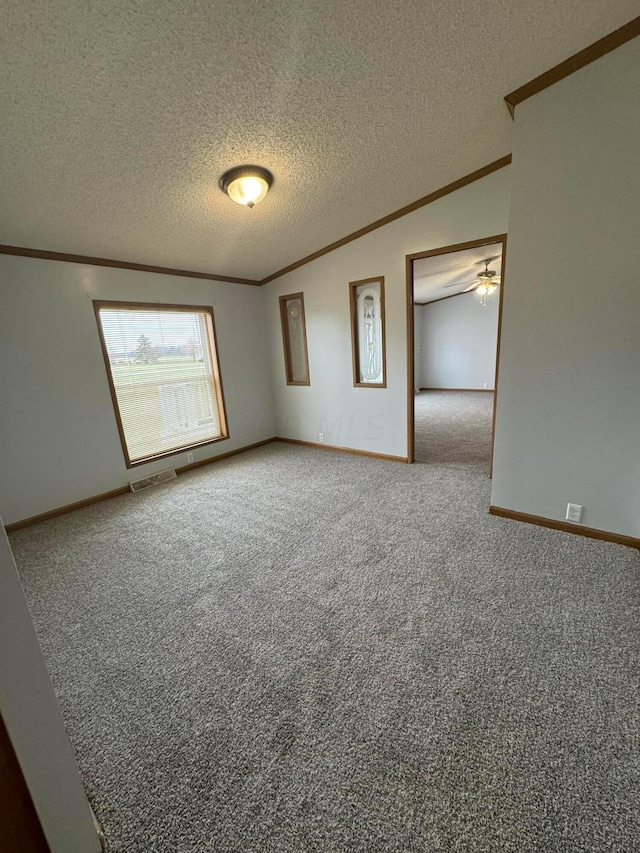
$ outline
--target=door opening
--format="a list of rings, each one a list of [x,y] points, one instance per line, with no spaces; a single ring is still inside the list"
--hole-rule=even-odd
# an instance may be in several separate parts
[[[506,234],[415,253],[406,257],[407,295],[407,380],[408,462],[471,463],[484,466],[492,475],[498,373],[506,246]]]

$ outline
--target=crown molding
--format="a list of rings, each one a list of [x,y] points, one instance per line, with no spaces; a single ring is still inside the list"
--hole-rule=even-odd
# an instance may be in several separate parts
[[[50,260],[140,271],[257,286],[266,284],[385,225],[491,174],[511,164],[511,153],[501,158],[407,205],[327,246],[260,280],[255,280],[215,274],[134,263],[118,260],[79,255],[0,244],[0,254],[4,254]]]
[[[518,104],[549,87],[617,48],[627,42],[640,35],[640,15],[618,29],[592,44],[505,96],[505,101],[512,117],[514,117],[515,108]]]
[[[125,261],[0,244],[0,254],[115,268],[256,286],[264,285],[414,211],[464,187],[510,164],[513,157],[509,154],[429,194],[275,272],[260,280],[251,279],[129,262]],[[616,30],[510,93],[504,99],[513,118],[518,104],[549,87],[627,42],[640,35],[640,15]]]
[[[28,248],[0,244],[0,254],[10,255],[40,259],[114,268],[193,278],[257,286],[261,283],[255,280],[173,268],[134,263],[118,260]]]
[[[511,153],[443,187],[348,235],[270,275],[263,279],[259,284],[264,285],[349,243],[412,212],[464,187],[488,175],[505,167],[511,163]]]

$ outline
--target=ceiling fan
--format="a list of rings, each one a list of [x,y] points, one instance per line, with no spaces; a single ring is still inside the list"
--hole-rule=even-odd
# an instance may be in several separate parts
[[[461,282],[445,285],[444,288],[453,287],[453,286],[460,287],[466,285],[460,292],[464,293],[475,290],[481,295],[481,305],[486,306],[486,296],[494,292],[496,288],[501,282],[501,278],[495,271],[489,269],[489,264],[497,258],[493,258],[480,262],[485,264],[485,270],[478,273],[476,278],[471,282]]]

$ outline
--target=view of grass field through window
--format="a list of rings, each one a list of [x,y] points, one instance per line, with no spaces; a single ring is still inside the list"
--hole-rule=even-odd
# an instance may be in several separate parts
[[[157,306],[126,307],[126,303],[96,303],[103,342],[129,463],[134,463],[177,450],[214,440],[226,434],[214,347],[211,309],[180,309]]]

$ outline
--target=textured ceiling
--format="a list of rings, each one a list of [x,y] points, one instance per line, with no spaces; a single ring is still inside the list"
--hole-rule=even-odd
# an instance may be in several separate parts
[[[0,243],[259,279],[509,152],[512,123],[502,99],[509,92],[637,15],[637,0],[519,0],[393,0],[323,0],[249,0],[205,2],[166,0],[4,0],[0,36]],[[273,190],[253,212],[233,204],[217,187],[219,177],[228,167],[250,161],[269,167],[275,176]]]
[[[476,278],[479,272],[485,269],[484,261],[491,260],[489,268],[501,275],[501,263],[502,244],[498,243],[416,260],[413,265],[414,277],[414,302],[423,303],[462,293]]]

